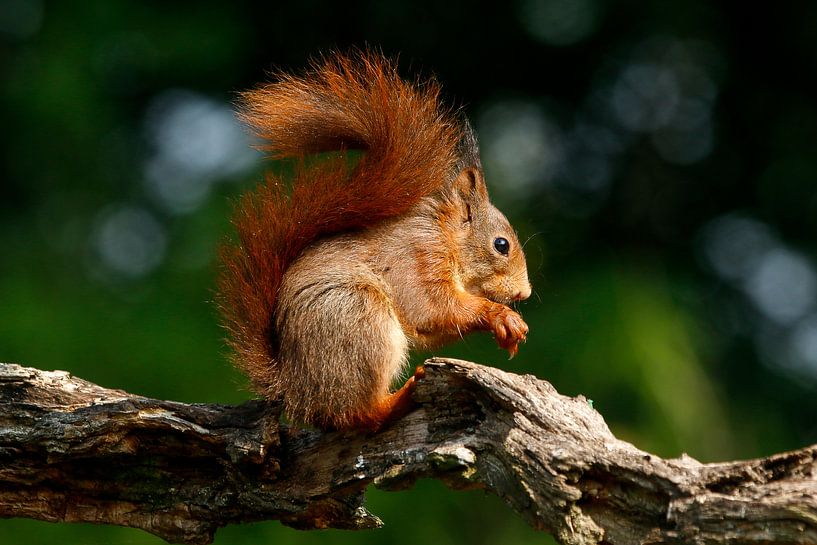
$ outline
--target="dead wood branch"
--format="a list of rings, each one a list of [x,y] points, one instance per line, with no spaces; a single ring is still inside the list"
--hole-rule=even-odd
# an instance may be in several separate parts
[[[298,528],[374,528],[382,522],[363,507],[363,491],[370,484],[390,490],[406,489],[419,477],[434,477],[454,488],[483,488],[495,493],[536,528],[553,533],[561,543],[580,545],[602,543],[817,544],[817,445],[756,460],[703,465],[688,456],[664,461],[614,437],[601,417],[582,397],[570,398],[558,394],[548,382],[462,361],[432,358],[415,395],[420,408],[379,434],[324,433],[278,425],[279,407],[258,401],[232,406],[189,404],[155,400],[101,387],[60,372],[48,372],[0,363],[0,516],[71,522],[80,521],[139,527],[173,543],[209,543],[217,528],[232,523],[273,519]]]

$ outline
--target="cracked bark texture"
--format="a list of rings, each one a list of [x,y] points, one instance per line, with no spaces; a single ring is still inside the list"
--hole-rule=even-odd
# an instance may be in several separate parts
[[[817,445],[756,460],[703,464],[687,456],[663,460],[615,438],[600,415],[581,397],[560,396],[548,382],[458,360],[431,359],[414,395],[418,409],[379,433],[319,432],[279,424],[280,406],[255,400],[238,406],[192,404],[155,400],[101,387],[61,372],[50,372],[0,363],[0,516],[68,522],[80,521],[139,527],[173,543],[209,544],[218,528],[231,523],[273,519],[300,529],[327,528],[365,529],[381,526],[381,521],[363,506],[365,488],[371,484],[390,491],[410,487],[420,476],[438,479],[455,489],[485,489],[498,495],[534,528],[553,533],[561,543],[574,545],[667,543],[746,544],[817,544]]]

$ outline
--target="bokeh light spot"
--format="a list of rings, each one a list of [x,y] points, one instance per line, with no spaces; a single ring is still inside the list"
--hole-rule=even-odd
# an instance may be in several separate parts
[[[650,132],[666,126],[674,115],[681,97],[678,82],[674,72],[669,68],[650,63],[636,63],[626,67],[614,86],[612,94],[612,109],[618,120],[628,129],[637,132]]]
[[[141,208],[130,205],[104,211],[92,235],[95,250],[101,264],[108,272],[131,278],[141,277],[149,273],[161,264],[165,253],[166,243],[166,235],[163,227],[149,212]]]
[[[156,152],[146,161],[144,183],[151,194],[164,208],[173,213],[184,213],[194,211],[209,194],[212,184],[220,179],[235,176],[250,169],[260,157],[249,145],[249,139],[235,117],[229,106],[188,91],[170,90],[159,95],[153,102],[147,115],[146,132]]]
[[[763,255],[778,244],[774,236],[766,225],[752,218],[731,214],[717,218],[704,227],[702,231],[702,248],[707,260],[717,273],[727,279],[734,281],[742,281],[754,272]]]
[[[496,181],[502,181],[495,187],[509,198],[524,198],[535,185],[549,183],[562,163],[564,152],[563,136],[560,129],[547,118],[542,108],[532,102],[506,101],[496,103],[487,108],[479,118],[479,133],[482,144],[482,154],[486,172]]]
[[[765,315],[782,324],[789,324],[802,317],[813,308],[817,297],[817,277],[813,268],[804,257],[792,251],[780,248],[775,248],[764,255],[751,277],[747,280],[746,291],[755,304]]]
[[[590,36],[597,29],[599,18],[599,5],[593,0],[523,0],[519,6],[518,13],[520,22],[532,37],[546,44],[558,46],[568,46],[579,42]]]

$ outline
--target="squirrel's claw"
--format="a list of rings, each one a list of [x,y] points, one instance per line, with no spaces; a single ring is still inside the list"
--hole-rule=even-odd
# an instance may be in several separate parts
[[[508,348],[509,356],[509,360],[511,360],[517,355],[518,351],[518,343],[513,345],[513,346]]]

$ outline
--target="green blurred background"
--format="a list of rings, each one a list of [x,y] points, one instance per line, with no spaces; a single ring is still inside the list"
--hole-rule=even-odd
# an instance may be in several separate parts
[[[442,352],[548,379],[564,394],[589,396],[617,435],[664,457],[687,453],[704,461],[760,456],[817,442],[817,102],[817,4],[787,2],[757,12],[740,1],[517,0],[507,3],[375,1],[355,3],[314,0],[281,3],[0,0],[0,117],[4,131],[0,188],[0,360],[47,369],[63,369],[106,386],[154,397],[201,402],[239,402],[250,397],[243,378],[229,367],[213,301],[214,251],[229,232],[230,202],[261,177],[262,163],[231,114],[236,93],[264,79],[269,68],[299,69],[316,52],[369,43],[399,56],[406,74],[435,72],[451,101],[464,104],[478,131],[492,196],[518,229],[526,247],[535,295],[521,307],[532,333],[512,362],[486,338],[475,336]],[[449,492],[436,482],[422,482],[410,493],[369,492],[369,506],[386,520],[386,529],[367,532],[297,532],[273,522],[225,528],[215,543],[550,543],[550,537],[530,530],[495,498],[483,494]],[[146,544],[160,541],[138,530],[3,519],[0,530],[2,544]]]

